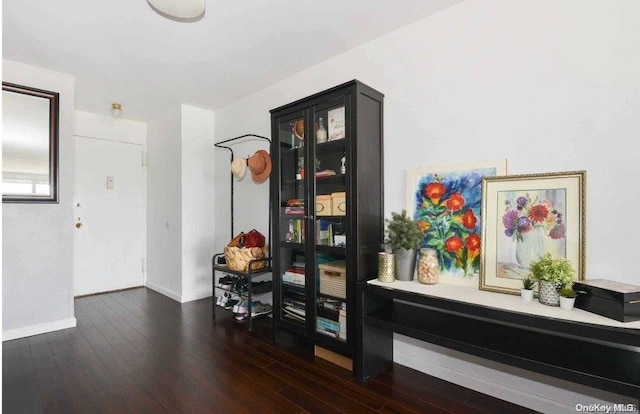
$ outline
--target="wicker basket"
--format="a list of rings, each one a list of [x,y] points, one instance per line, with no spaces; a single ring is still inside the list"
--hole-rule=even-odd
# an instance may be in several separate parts
[[[249,270],[250,261],[258,259],[266,258],[268,253],[268,246],[262,247],[243,248],[233,247],[227,247],[224,248],[224,253],[227,265],[231,270],[246,272]],[[256,261],[258,262],[251,263],[251,270],[254,271],[266,267],[268,263],[268,260]]]

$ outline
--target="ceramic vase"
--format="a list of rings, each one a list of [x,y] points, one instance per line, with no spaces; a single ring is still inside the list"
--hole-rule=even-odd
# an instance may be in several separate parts
[[[395,276],[397,280],[402,281],[413,281],[416,259],[416,250],[398,249],[394,251],[396,258],[396,274]]]
[[[544,227],[535,225],[529,232],[521,234],[522,239],[516,241],[516,262],[523,268],[529,268],[530,263],[540,259],[544,254],[545,250],[544,241],[545,236]]]
[[[539,303],[550,306],[559,306],[560,296],[557,290],[556,284],[548,281],[540,280],[539,283]]]

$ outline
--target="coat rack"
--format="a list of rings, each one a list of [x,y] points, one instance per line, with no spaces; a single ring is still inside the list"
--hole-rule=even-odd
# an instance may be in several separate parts
[[[226,144],[246,138],[255,138],[265,140],[271,144],[271,139],[263,136],[252,134],[246,134],[244,135],[228,139],[214,144],[215,147],[229,150],[230,154],[230,162],[232,163],[234,160],[234,153],[233,149],[229,146],[222,144]],[[231,239],[235,238],[234,223],[234,177],[232,172],[231,175],[231,182],[230,180],[231,188]],[[268,231],[268,243],[270,243],[271,229],[271,215],[269,210]]]

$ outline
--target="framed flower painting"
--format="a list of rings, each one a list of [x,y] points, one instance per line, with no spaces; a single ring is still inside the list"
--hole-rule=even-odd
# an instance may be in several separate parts
[[[484,177],[482,183],[483,209],[482,269],[480,279],[480,289],[504,293],[519,294],[522,287],[522,281],[530,272],[529,264],[548,253],[555,257],[568,259],[576,271],[576,278],[581,281],[584,277],[585,181],[586,171],[568,172],[510,176],[502,177]]]
[[[460,164],[438,165],[412,168],[407,171],[407,210],[410,216],[419,223],[425,235],[422,246],[434,248],[437,253],[440,270],[440,282],[459,285],[477,287],[480,268],[480,260],[482,229],[481,209],[482,205],[482,177],[492,177],[506,174],[507,160],[498,161],[483,161]]]

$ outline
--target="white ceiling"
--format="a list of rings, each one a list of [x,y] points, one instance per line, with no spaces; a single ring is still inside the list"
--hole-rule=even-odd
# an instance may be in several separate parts
[[[3,0],[3,59],[14,61],[66,73],[76,77],[76,109],[108,115],[111,101],[123,104],[124,118],[147,121],[162,114],[167,108],[183,103],[207,109],[214,110],[267,87],[293,74],[365,42],[463,1],[447,0],[207,0],[205,16],[197,22],[185,23],[168,20],[155,13],[145,0]]]

